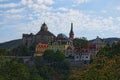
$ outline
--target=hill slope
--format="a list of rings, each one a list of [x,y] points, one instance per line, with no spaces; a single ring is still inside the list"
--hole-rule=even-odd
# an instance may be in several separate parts
[[[22,44],[22,39],[16,39],[18,40],[7,41],[9,42],[0,43],[0,48],[11,48],[9,49],[14,48]]]

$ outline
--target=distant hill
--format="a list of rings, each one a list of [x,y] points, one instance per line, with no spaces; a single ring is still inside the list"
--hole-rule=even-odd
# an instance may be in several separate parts
[[[7,41],[9,42],[0,43],[0,48],[11,48],[9,49],[14,48],[22,44],[22,39],[16,39],[18,40]]]
[[[108,38],[104,39],[105,43],[107,43],[111,45],[116,41],[120,41],[120,38]]]
[[[116,41],[120,41],[120,38],[104,38],[103,40],[106,44],[110,44],[111,45]],[[95,39],[91,40],[88,41],[91,43],[95,40]]]

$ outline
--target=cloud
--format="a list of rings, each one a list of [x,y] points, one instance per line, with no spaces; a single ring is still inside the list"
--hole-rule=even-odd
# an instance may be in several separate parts
[[[25,8],[19,8],[17,9],[12,9],[5,11],[8,13],[20,13],[25,11]]]
[[[20,4],[18,3],[7,3],[5,4],[0,4],[0,8],[10,8],[20,6]]]
[[[41,4],[50,5],[54,4],[54,0],[21,0],[21,4],[26,5],[35,3],[36,4]]]
[[[91,12],[87,10],[86,12],[83,11],[78,9],[78,8],[66,6],[62,5],[59,3],[60,6],[57,5],[57,7],[55,6],[57,0],[56,1],[52,0],[22,0],[17,3],[8,3],[2,4],[3,6],[0,5],[0,8],[7,8],[0,11],[0,22],[1,20],[0,26],[1,26],[5,29],[7,29],[9,27],[13,27],[15,28],[11,28],[18,33],[19,33],[19,36],[22,36],[23,33],[29,33],[33,32],[35,34],[39,31],[41,26],[43,22],[46,22],[50,31],[56,35],[60,33],[65,33],[68,37],[70,31],[71,23],[72,22],[74,26],[74,29],[75,37],[80,37],[84,36],[90,39],[93,38],[95,38],[95,36],[100,36],[104,37],[105,36],[118,35],[120,28],[119,29],[120,23],[120,18],[119,16],[117,17],[116,18],[111,15],[108,14],[110,10],[102,9],[98,12],[94,11],[91,11]],[[90,1],[91,0],[71,0],[74,1],[74,5],[78,5],[86,3]],[[98,14],[99,12],[106,13],[103,17],[103,14]],[[0,30],[2,31],[1,27]],[[119,7],[118,9],[120,10]],[[61,0],[63,1],[65,0]],[[7,26],[4,26],[5,25]]]
[[[107,10],[102,10],[101,12],[103,13],[107,13]]]
[[[81,4],[89,2],[91,0],[74,0],[72,1],[76,4]]]
[[[29,8],[36,9],[34,10],[38,9],[42,10],[40,9],[45,10],[50,10],[50,6],[48,6],[54,4],[54,1],[52,0],[22,0],[16,3],[10,3],[2,4],[1,3],[0,8],[14,8],[19,6],[23,6],[23,5],[28,7]]]
[[[96,35],[102,36],[100,35],[104,36],[106,35],[105,32],[110,32],[110,31],[115,33],[115,32],[119,30],[118,24],[117,26],[115,23],[114,24],[115,20],[112,16],[111,18],[111,16],[106,18],[100,16],[94,17],[91,16],[93,15],[86,14],[78,10],[68,9],[67,13],[66,11],[61,13],[62,12],[56,12],[58,13],[54,12],[40,13],[35,13],[38,18],[39,19],[32,19],[32,22],[26,24],[28,24],[27,26],[25,25],[26,26],[22,25],[25,27],[20,27],[20,30],[24,30],[26,32],[30,32],[28,33],[33,32],[38,32],[38,31],[40,28],[41,24],[45,21],[48,26],[49,30],[53,32],[53,33],[57,35],[57,34],[63,32],[61,33],[65,33],[68,36],[70,28],[70,23],[73,22],[74,26],[74,30],[76,38],[77,37],[84,36],[82,35],[87,36],[89,33],[92,36],[98,36]],[[34,17],[34,14],[30,16],[31,18]],[[58,31],[59,29],[59,33]],[[85,33],[82,33],[83,32]],[[105,34],[102,34],[103,33]]]
[[[54,4],[54,1],[52,0],[21,0],[20,4],[21,2],[21,4],[26,6],[31,9],[36,10],[50,10],[52,8],[48,5],[50,5]]]
[[[120,22],[120,17],[115,18]]]
[[[40,4],[44,4],[49,5],[53,4],[55,2],[52,0],[33,0],[37,2],[36,3]]]
[[[18,14],[13,14],[15,15],[8,15],[7,14],[6,19],[13,20],[14,21],[15,20],[19,20],[24,18],[26,16]],[[11,22],[12,22],[13,21],[11,21]]]
[[[120,6],[117,6],[116,9],[119,10],[120,10]]]
[[[64,7],[60,7],[58,10],[63,11],[67,11],[70,10]]]

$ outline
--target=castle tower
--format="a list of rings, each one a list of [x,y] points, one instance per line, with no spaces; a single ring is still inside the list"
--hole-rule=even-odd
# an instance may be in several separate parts
[[[72,41],[74,39],[74,35],[73,28],[73,23],[71,23],[71,29],[69,35],[69,37]]]
[[[41,30],[39,31],[48,31],[48,28],[45,22],[44,22],[41,27]]]

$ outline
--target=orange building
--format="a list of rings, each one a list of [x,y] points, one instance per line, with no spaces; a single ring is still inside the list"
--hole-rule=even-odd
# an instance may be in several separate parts
[[[36,47],[36,52],[34,56],[42,56],[45,50],[48,49],[48,44],[43,44],[39,43]]]

